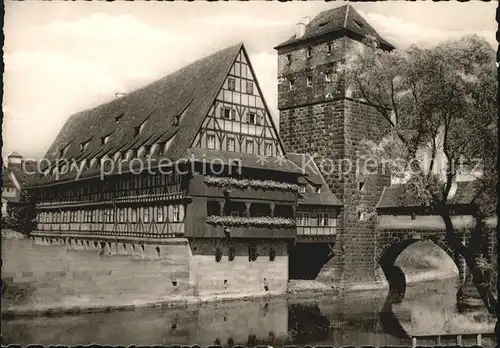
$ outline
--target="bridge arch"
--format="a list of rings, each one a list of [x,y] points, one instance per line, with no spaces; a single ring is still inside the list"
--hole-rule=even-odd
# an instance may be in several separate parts
[[[459,272],[460,283],[465,279],[464,272],[464,264],[462,259],[449,246],[446,241],[440,238],[427,237],[419,238],[414,235],[406,235],[408,236],[394,237],[381,247],[378,248],[378,252],[376,254],[376,262],[381,268],[389,284],[390,293],[393,295],[396,302],[400,301],[404,296],[406,289],[406,278],[402,270],[394,264],[399,255],[411,245],[418,242],[426,241],[430,241],[444,251],[454,262]]]

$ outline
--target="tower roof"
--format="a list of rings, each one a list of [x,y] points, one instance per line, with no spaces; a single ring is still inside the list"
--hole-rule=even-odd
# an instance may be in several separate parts
[[[384,49],[393,50],[394,46],[380,36],[370,24],[349,4],[324,11],[320,13],[310,22],[306,25],[304,35],[298,38],[295,35],[286,41],[275,47],[275,49],[282,48],[296,44],[302,43],[325,36],[341,36],[346,35],[359,40],[368,35],[374,36]]]

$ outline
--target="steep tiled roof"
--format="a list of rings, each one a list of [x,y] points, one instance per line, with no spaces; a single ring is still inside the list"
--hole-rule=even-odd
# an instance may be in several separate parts
[[[368,35],[374,36],[385,49],[392,49],[395,47],[380,36],[356,10],[349,4],[332,9],[324,11],[317,15],[311,22],[306,25],[304,35],[297,39],[295,35],[286,41],[275,47],[276,49],[288,46],[292,44],[302,42],[322,36],[327,35],[341,35],[345,34],[360,39]]]
[[[402,204],[402,198],[404,194],[408,194],[405,189],[404,184],[400,185],[402,184],[389,187],[385,187],[382,194],[377,206],[378,209],[396,208],[410,207],[412,206],[406,206]],[[474,196],[475,192],[474,181],[469,181],[467,182],[458,182],[456,191],[454,195],[448,200],[448,204],[463,205],[470,204]],[[411,199],[406,198],[405,201],[411,201]]]
[[[175,137],[165,156],[173,160],[181,157],[190,146],[196,133],[225,79],[243,44],[239,43],[196,61],[144,87],[109,102],[71,116],[63,127],[48,151],[45,157],[51,161],[57,159],[60,150],[67,148],[64,158],[79,160],[106,155],[111,156],[118,151],[124,151],[168,140],[171,136]],[[49,176],[45,177],[38,176],[31,185],[47,184],[54,180]],[[139,126],[147,120],[140,135],[134,137],[134,128]],[[101,138],[110,135],[109,141],[102,145]],[[79,146],[89,140],[87,147],[83,152]],[[181,115],[179,125],[174,125],[175,117]]]
[[[307,154],[291,153],[287,153],[287,158],[300,168],[300,169],[305,175],[301,181],[306,184],[306,192],[299,194],[298,204],[306,205],[322,205],[341,206],[342,204],[333,193],[324,179],[315,163],[311,160],[311,156]],[[318,193],[311,187],[320,188],[320,193]],[[310,165],[302,165],[304,164],[312,164]]]

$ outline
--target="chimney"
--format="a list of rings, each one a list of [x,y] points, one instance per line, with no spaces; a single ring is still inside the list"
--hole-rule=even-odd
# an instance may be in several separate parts
[[[302,22],[306,25],[308,25],[310,23],[311,19],[312,18],[308,16],[304,16]]]
[[[296,24],[296,29],[295,38],[297,39],[303,36],[305,32],[305,24],[302,22],[300,22]]]

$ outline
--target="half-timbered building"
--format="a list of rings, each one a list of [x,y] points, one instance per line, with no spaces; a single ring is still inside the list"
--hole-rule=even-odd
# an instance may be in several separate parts
[[[92,109],[71,115],[45,156],[49,163],[29,187],[37,203],[37,228],[32,235],[46,240],[57,239],[85,247],[93,243],[101,248],[101,253],[136,253],[148,245],[156,245],[156,252],[161,253],[161,245],[187,239],[189,251],[189,285],[197,292],[242,291],[285,291],[288,279],[288,245],[297,237],[296,212],[299,189],[304,184],[301,169],[286,157],[277,130],[263,96],[244,46],[238,44],[195,62],[149,85]],[[335,234],[335,213],[327,203],[327,211],[316,212],[318,206],[325,203],[323,193],[311,201],[312,216],[321,223],[301,227],[302,236],[324,234],[329,237]],[[313,179],[315,190],[330,190],[316,175]]]

